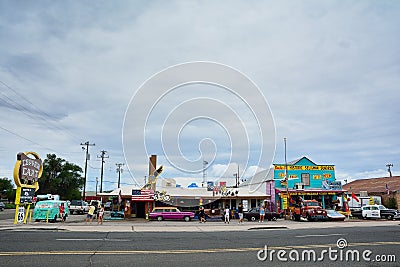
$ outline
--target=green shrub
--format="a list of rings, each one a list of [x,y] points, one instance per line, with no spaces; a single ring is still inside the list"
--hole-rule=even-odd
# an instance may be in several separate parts
[[[5,203],[5,208],[8,209],[15,209],[16,207],[14,203]]]

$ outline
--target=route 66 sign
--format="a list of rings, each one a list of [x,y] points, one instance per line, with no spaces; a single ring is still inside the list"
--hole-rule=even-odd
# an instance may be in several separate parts
[[[19,207],[18,210],[18,223],[22,223],[24,221],[25,213],[25,209],[22,205],[22,207]]]

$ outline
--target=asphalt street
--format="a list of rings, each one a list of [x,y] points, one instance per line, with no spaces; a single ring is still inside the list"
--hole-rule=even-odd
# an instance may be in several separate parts
[[[154,222],[149,225],[166,226],[177,225],[176,231],[114,232],[113,225],[109,225],[109,231],[67,231],[60,228],[37,229],[8,229],[0,231],[0,266],[285,266],[289,265],[300,266],[400,266],[400,227],[397,223],[388,225],[382,220],[382,226],[347,227],[343,224],[339,227],[322,228],[325,224],[301,224],[308,227],[298,229],[261,227],[256,223],[247,223],[252,226],[233,231],[213,231],[220,223],[200,224],[205,226],[198,231],[180,232],[188,224],[184,222]],[[346,253],[350,250],[357,250],[360,256],[358,262],[349,256],[346,261]],[[390,258],[391,262],[377,262],[375,256],[384,256],[386,260]],[[362,258],[362,253],[367,250],[371,251],[367,261]],[[338,247],[338,241],[347,243],[348,246]],[[307,256],[314,250],[315,257]],[[190,227],[194,227],[197,222],[192,222]],[[301,254],[305,251],[305,255],[303,260]],[[333,252],[329,256],[329,249]],[[97,228],[93,225],[88,227]]]

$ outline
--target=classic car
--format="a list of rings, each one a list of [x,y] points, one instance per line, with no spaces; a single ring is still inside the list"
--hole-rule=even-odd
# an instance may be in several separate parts
[[[249,221],[255,221],[260,219],[260,209],[258,208],[252,208],[243,213],[243,217]],[[272,212],[267,210],[265,210],[265,220],[267,220],[272,221],[270,220],[276,221],[279,217],[280,219],[280,214],[276,212]]]
[[[194,218],[194,213],[192,212],[183,212],[178,209],[179,208],[173,207],[158,207],[153,209],[153,210],[149,215],[149,219],[154,220],[162,221],[163,220],[182,220],[189,221]]]
[[[344,221],[346,217],[346,216],[334,210],[326,210],[328,219],[330,221]]]
[[[381,218],[385,218],[389,220],[396,219],[400,219],[400,212],[396,210],[392,209],[389,209],[382,205],[366,205],[361,208],[362,209],[352,211],[351,213],[353,217],[362,218],[366,219],[369,218],[374,218],[378,219]]]

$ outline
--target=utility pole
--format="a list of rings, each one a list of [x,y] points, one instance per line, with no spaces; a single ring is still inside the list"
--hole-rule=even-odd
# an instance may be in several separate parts
[[[287,206],[285,210],[285,218],[286,220],[289,219],[289,199],[288,182],[288,171],[286,151],[286,136],[284,139],[284,149],[285,167],[285,173],[286,191],[286,197],[287,201],[286,204]]]
[[[388,171],[391,178],[392,176],[391,167],[393,167],[393,164],[387,164],[386,167],[388,167]]]
[[[118,188],[120,188],[120,179],[121,173],[123,172],[122,165],[123,167],[124,163],[117,163],[116,166],[117,166],[118,178]]]
[[[85,200],[86,194],[86,188],[87,172],[87,168],[88,160],[90,160],[89,147],[90,146],[95,146],[95,144],[90,144],[88,140],[87,142],[79,144],[83,147],[81,148],[86,151],[85,156],[85,164],[84,181],[83,194],[82,199]],[[86,147],[86,148],[84,147],[85,145]]]
[[[238,188],[240,183],[239,180],[240,179],[239,172],[239,163],[237,166],[237,173],[234,173],[235,181],[235,187]]]
[[[96,195],[97,197],[98,184],[98,177],[96,177]]]
[[[203,188],[206,181],[206,169],[208,162],[204,160],[203,161],[203,179],[202,186]]]
[[[107,151],[103,150],[102,149],[100,157],[99,155],[98,158],[101,158],[102,163],[101,166],[101,170],[100,187],[100,193],[102,193],[103,177],[104,169],[104,165],[105,161],[104,160],[105,158],[109,158],[109,156],[106,156]]]

